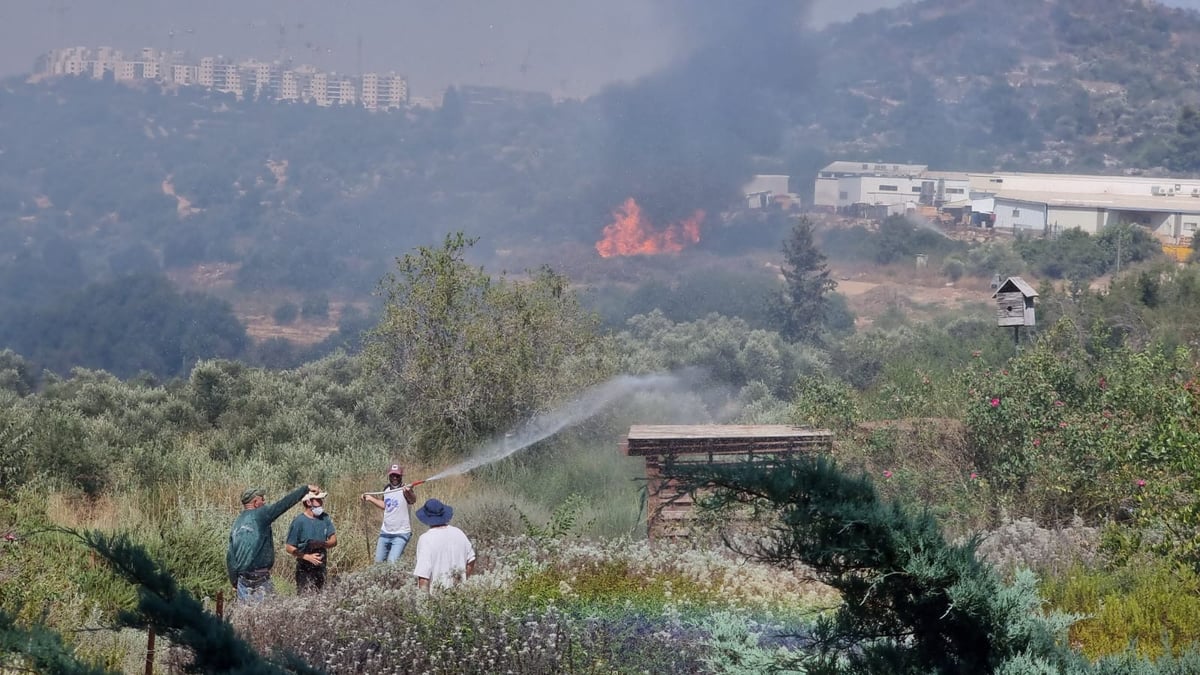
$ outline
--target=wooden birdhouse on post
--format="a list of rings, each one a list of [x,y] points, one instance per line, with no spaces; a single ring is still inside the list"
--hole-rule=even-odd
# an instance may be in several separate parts
[[[1021,326],[1035,326],[1035,314],[1034,299],[1039,295],[1029,284],[1019,277],[1010,277],[1001,284],[992,296],[997,304],[997,320],[1000,327],[1012,326],[1014,330],[1014,343],[1019,343],[1019,331]]]

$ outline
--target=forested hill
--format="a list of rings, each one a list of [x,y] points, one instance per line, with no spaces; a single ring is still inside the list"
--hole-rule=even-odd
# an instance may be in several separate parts
[[[1188,172],[1200,169],[1194,134],[1182,141],[1175,135],[1181,109],[1200,98],[1200,14],[1141,0],[927,0],[898,8],[864,15],[849,23],[832,26],[819,36],[823,97],[809,119],[814,126],[810,138],[832,137],[828,151],[838,155],[868,155],[915,161],[948,168],[1067,169],[1102,172],[1164,168]]]

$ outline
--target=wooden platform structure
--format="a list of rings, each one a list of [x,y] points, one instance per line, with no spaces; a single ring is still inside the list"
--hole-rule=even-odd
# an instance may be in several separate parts
[[[691,497],[661,476],[661,469],[665,461],[717,463],[749,461],[766,461],[797,453],[812,454],[827,453],[832,449],[833,433],[827,430],[783,425],[636,425],[631,427],[621,446],[624,455],[644,457],[647,482],[647,506],[648,534],[651,541],[687,537],[694,506]]]

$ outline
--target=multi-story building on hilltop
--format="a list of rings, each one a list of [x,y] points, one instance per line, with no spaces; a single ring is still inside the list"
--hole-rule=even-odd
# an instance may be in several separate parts
[[[109,75],[119,81],[151,80],[174,86],[199,86],[231,94],[240,99],[248,96],[255,99],[312,103],[322,106],[342,106],[361,105],[372,110],[390,110],[406,107],[409,102],[407,80],[396,73],[367,73],[358,78],[318,70],[313,66],[263,62],[254,59],[238,62],[219,56],[206,56],[193,61],[180,52],[167,53],[149,47],[141,49],[136,56],[129,57],[108,46],[93,50],[85,47],[71,47],[50,51],[38,59],[34,68],[34,77],[89,76],[99,80]]]

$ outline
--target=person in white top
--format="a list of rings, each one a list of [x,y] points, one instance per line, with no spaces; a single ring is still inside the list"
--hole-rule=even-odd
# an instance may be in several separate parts
[[[436,588],[445,588],[472,575],[474,571],[475,552],[469,539],[461,530],[449,524],[454,510],[437,499],[429,499],[416,513],[417,519],[431,528],[417,539],[416,564],[413,574],[417,579],[419,588],[431,591]]]
[[[403,485],[403,468],[398,464],[391,464],[388,473],[388,483],[380,498],[370,494],[362,494],[361,499],[383,510],[383,519],[374,559],[376,563],[394,563],[399,559],[412,535],[410,512],[409,506],[416,501],[415,493],[411,487]]]

